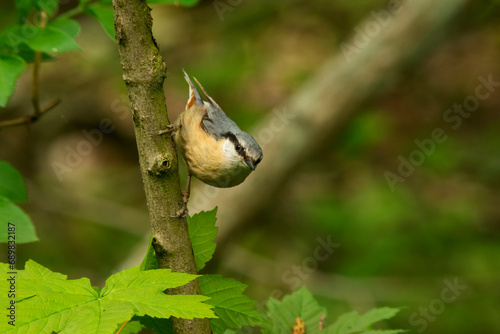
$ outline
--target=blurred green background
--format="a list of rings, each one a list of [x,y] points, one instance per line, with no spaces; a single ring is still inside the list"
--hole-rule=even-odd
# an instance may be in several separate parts
[[[500,192],[500,93],[495,90],[455,131],[442,119],[445,111],[474,93],[481,75],[500,82],[500,1],[470,1],[438,35],[436,43],[427,54],[418,54],[385,92],[369,99],[341,131],[314,159],[304,161],[273,202],[259,212],[257,221],[234,234],[216,250],[215,259],[203,272],[216,272],[248,284],[247,294],[262,304],[271,294],[278,297],[305,283],[328,309],[330,318],[352,309],[362,312],[374,306],[405,307],[388,326],[418,333],[500,333]],[[83,31],[77,39],[83,51],[66,54],[42,67],[41,101],[62,97],[63,103],[30,127],[9,128],[0,132],[0,157],[19,169],[28,183],[29,203],[22,206],[35,222],[40,242],[18,246],[18,264],[31,259],[73,278],[88,276],[96,286],[121,267],[148,236],[149,226],[133,131],[117,49],[96,21],[87,16],[78,16]],[[183,110],[188,92],[181,69],[197,77],[214,99],[244,129],[249,129],[286,100],[326,61],[341,50],[339,46],[354,33],[353,29],[373,10],[385,8],[387,1],[292,0],[288,1],[227,1],[231,9],[219,15],[212,1],[201,1],[196,7],[153,6],[154,33],[170,73],[165,83],[166,101],[171,122]],[[387,171],[397,173],[400,155],[406,159],[417,147],[414,141],[429,138],[435,128],[443,128],[447,137],[406,180],[392,191],[383,174]],[[67,172],[58,176],[53,167],[54,162],[64,163],[68,155],[107,117],[116,128],[95,145]],[[0,110],[0,119],[9,119],[30,113],[31,72],[25,71],[7,108]],[[15,21],[13,2],[1,3],[0,30]],[[456,280],[463,286],[452,303],[441,302],[443,290]],[[322,243],[318,238],[338,244],[333,252],[319,260],[317,249]],[[66,11],[77,4],[66,0],[61,8]],[[219,203],[219,212],[232,203]],[[264,152],[264,159],[274,159]]]

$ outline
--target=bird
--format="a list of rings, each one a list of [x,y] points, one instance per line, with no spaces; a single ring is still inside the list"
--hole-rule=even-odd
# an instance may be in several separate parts
[[[187,175],[186,190],[182,192],[181,208],[173,217],[184,217],[188,214],[187,205],[190,195],[191,177],[194,176],[206,184],[220,188],[229,188],[241,184],[263,159],[262,149],[253,137],[240,129],[236,123],[228,117],[217,103],[207,93],[197,79],[193,77],[196,82],[201,89],[208,101],[204,101],[187,73],[183,70],[185,79],[189,86],[189,97],[184,111],[177,117],[176,121],[165,128],[159,134],[169,133],[173,138],[187,166]]]

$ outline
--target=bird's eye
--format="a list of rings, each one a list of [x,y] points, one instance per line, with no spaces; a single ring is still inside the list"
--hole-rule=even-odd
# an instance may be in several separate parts
[[[242,148],[240,144],[236,144],[235,147],[236,151],[239,151],[237,152],[241,151]]]

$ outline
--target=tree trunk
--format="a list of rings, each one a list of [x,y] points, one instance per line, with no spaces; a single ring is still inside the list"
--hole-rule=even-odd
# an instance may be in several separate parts
[[[166,76],[166,67],[151,32],[152,22],[150,10],[145,0],[113,0],[116,39],[118,44],[124,81],[127,86],[133,117],[141,171],[152,228],[155,238],[153,242],[160,268],[170,268],[175,271],[196,274],[195,262],[185,218],[171,218],[180,208],[181,197],[177,155],[173,140],[165,136],[155,135],[163,128],[169,124],[167,114],[163,89],[163,83]],[[173,319],[174,332],[178,334],[211,333],[208,319]],[[187,285],[171,290],[171,294],[201,294],[199,283],[196,280]]]

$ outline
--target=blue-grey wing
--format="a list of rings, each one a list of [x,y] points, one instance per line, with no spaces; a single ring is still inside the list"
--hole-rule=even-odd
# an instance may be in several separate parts
[[[207,133],[211,135],[218,140],[226,137],[227,133],[232,133],[236,134],[241,132],[241,131],[234,121],[231,120],[221,109],[209,102],[205,102],[207,112],[202,121],[203,128]]]

